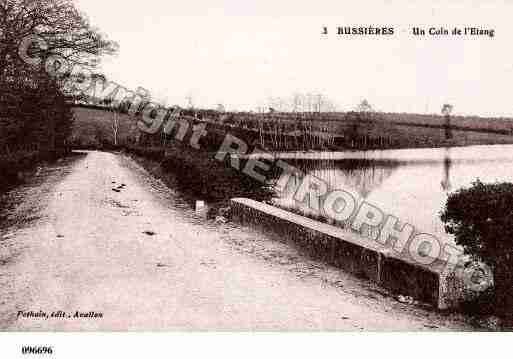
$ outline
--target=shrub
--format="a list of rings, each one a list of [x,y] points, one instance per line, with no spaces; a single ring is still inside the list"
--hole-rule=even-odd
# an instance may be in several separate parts
[[[478,180],[468,188],[461,189],[449,195],[445,208],[441,215],[441,219],[446,225],[446,231],[455,236],[456,244],[461,245],[466,253],[490,266],[494,274],[496,306],[497,314],[502,315],[509,323],[513,323],[513,313],[510,312],[513,304],[513,183],[502,183],[484,184]]]
[[[209,154],[201,151],[181,152],[174,150],[170,150],[162,162],[162,167],[164,171],[175,174],[180,186],[184,191],[195,194],[208,201],[213,202],[225,201],[235,197],[248,197],[257,200],[265,200],[269,198],[271,193],[267,187],[261,183],[238,170],[231,168],[227,163],[217,161]]]
[[[212,203],[221,202],[226,202],[235,197],[247,197],[261,201],[269,199],[272,194],[270,188],[242,172],[232,168],[228,163],[215,160],[212,153],[178,146],[168,146],[165,151],[161,148],[127,147],[127,152],[159,163],[164,173],[168,174],[174,178],[179,188],[185,193]]]

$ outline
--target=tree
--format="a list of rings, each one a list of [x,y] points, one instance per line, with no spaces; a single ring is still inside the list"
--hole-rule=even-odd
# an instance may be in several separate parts
[[[71,109],[72,100],[61,92],[58,84],[50,78],[41,76],[37,80],[37,85],[31,85],[22,81],[5,83],[0,98],[0,145],[7,149],[20,150],[34,147],[39,149],[52,151],[56,148],[65,146],[67,137],[71,132],[73,113]]]
[[[365,99],[363,99],[360,104],[358,104],[356,111],[362,113],[373,112],[373,109],[369,102]]]
[[[444,104],[441,111],[444,116],[450,116],[451,113],[453,109],[453,105],[449,104]]]
[[[71,106],[75,100],[64,94],[62,87],[63,80],[71,77],[74,65],[93,67],[97,65],[100,56],[108,53],[113,54],[117,49],[117,45],[107,39],[89,24],[85,16],[78,11],[70,0],[0,0],[0,87],[2,91],[0,113],[0,128],[6,128],[7,132],[0,132],[0,144],[4,142],[15,146],[26,145],[32,140],[44,145],[47,150],[52,151],[57,147],[65,144],[65,136],[70,132],[72,117]]]
[[[483,261],[493,269],[496,299],[496,307],[509,323],[513,323],[513,270],[513,183],[502,183],[484,184],[478,180],[469,188],[461,189],[449,195],[445,208],[441,214],[441,218],[444,223],[447,232],[454,235],[456,243],[464,248],[465,253],[471,255],[474,259]]]
[[[300,93],[294,93],[292,97],[292,112],[296,113],[299,112],[304,112],[304,95]]]
[[[71,0],[0,0],[0,41],[3,45],[0,50],[0,79],[5,77],[10,62],[19,60],[20,48],[26,39],[32,36],[36,36],[44,41],[45,46],[30,46],[27,55],[47,59],[52,56],[57,56],[74,65],[94,67],[98,64],[100,56],[107,54],[114,54],[117,50],[117,44],[109,40],[96,29],[91,26],[87,18],[77,10]]]
[[[186,97],[186,101],[187,103],[186,108],[190,110],[194,110],[194,99],[192,94],[190,94]]]
[[[445,135],[446,139],[449,139],[453,137],[450,129],[451,123],[450,125],[451,114],[453,110],[453,105],[449,104],[443,104],[441,112],[445,119],[445,126],[444,124],[445,130]]]
[[[113,114],[111,123],[111,127],[113,131],[113,135],[114,145],[117,146],[118,144],[118,136],[120,125],[119,118],[119,114],[115,111],[113,111]]]
[[[114,100],[111,98],[107,98],[103,100],[102,99],[101,104],[102,104],[108,107],[108,108],[112,114],[111,119],[111,128],[113,132],[113,143],[116,147],[118,144],[118,136],[120,127],[119,114],[120,109],[118,105],[118,107],[114,106]]]
[[[216,108],[216,111],[222,113],[226,112],[225,109],[224,105],[222,104],[218,104]]]

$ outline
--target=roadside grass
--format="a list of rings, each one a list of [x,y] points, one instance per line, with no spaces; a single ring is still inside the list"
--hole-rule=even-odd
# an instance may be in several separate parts
[[[126,147],[126,152],[153,174],[169,185],[175,185],[193,202],[197,200],[203,200],[218,208],[229,205],[230,198],[242,196],[262,201],[271,199],[272,192],[270,188],[249,176],[233,168],[226,162],[216,161],[215,153],[182,147],[180,144],[174,143],[163,149],[159,147],[138,147],[130,146]]]

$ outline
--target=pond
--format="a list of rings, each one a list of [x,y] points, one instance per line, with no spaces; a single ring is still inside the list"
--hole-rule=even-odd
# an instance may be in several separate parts
[[[491,145],[487,146],[453,147],[449,148],[388,150],[359,152],[334,152],[280,153],[275,155],[307,174],[313,175],[326,181],[330,189],[343,189],[350,192],[360,200],[364,200],[388,214],[396,216],[402,223],[406,222],[413,225],[417,230],[432,234],[446,241],[453,242],[451,236],[445,233],[443,224],[438,216],[445,204],[448,193],[470,185],[478,178],[483,182],[506,181],[513,182],[513,145]],[[299,178],[293,178],[288,184],[285,190],[279,193],[273,201],[276,205],[308,214],[308,208],[292,199],[299,183]]]

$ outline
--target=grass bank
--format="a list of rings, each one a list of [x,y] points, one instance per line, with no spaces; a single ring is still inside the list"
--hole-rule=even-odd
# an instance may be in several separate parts
[[[172,144],[165,148],[155,147],[140,147],[128,146],[125,150],[129,155],[153,175],[162,180],[169,186],[178,189],[186,199],[192,203],[196,200],[203,200],[210,204],[214,209],[229,205],[230,199],[236,197],[245,197],[261,201],[270,200],[272,193],[270,188],[247,175],[234,169],[227,163],[215,159],[215,152],[197,150],[189,147],[185,148],[178,144]]]

